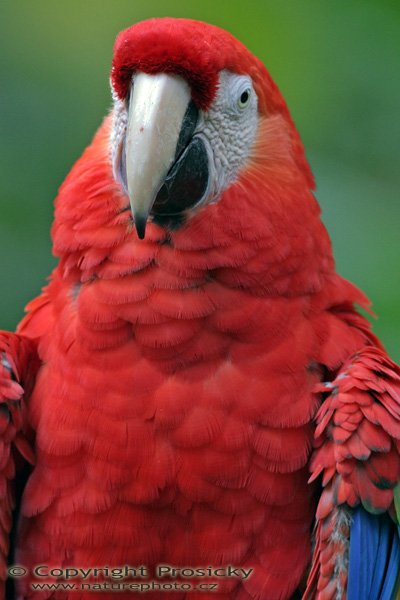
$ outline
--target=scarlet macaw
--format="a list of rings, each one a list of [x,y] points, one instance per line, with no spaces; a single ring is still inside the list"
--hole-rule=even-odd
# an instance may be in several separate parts
[[[336,273],[329,239],[313,194],[314,180],[299,137],[284,100],[262,63],[229,33],[203,22],[170,18],[144,21],[118,34],[111,75],[114,108],[58,192],[52,236],[59,262],[42,294],[32,302],[16,333],[1,332],[0,413],[1,580],[5,581],[14,503],[14,485],[28,469],[10,559],[29,572],[15,581],[17,598],[126,598],[133,592],[56,591],[34,592],[35,568],[89,568],[107,565],[147,565],[153,581],[157,564],[177,567],[177,583],[218,585],[217,590],[176,588],[167,598],[284,600],[293,597],[359,600],[386,600],[394,596],[399,571],[400,373],[354,305],[369,306],[366,296]],[[179,568],[243,568],[250,574],[185,578]],[[147,599],[165,597],[159,590],[145,595]],[[65,581],[53,569],[53,581]]]

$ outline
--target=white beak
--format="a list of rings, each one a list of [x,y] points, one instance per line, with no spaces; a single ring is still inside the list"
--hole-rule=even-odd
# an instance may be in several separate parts
[[[175,159],[177,144],[185,113],[191,98],[190,88],[186,81],[178,75],[161,73],[153,75],[138,72],[134,77],[129,102],[129,110],[125,148],[127,187],[136,228],[139,238],[144,239],[147,219],[157,195]]]

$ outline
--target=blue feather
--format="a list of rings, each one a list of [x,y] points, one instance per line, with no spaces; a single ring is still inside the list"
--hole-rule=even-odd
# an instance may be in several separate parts
[[[400,576],[400,527],[397,527],[397,535],[394,533],[389,563],[387,569],[387,573],[381,596],[381,600],[386,600],[386,598],[395,599],[395,592],[399,590]]]
[[[350,535],[350,543],[347,600],[393,600],[400,572],[400,534],[399,530],[387,514],[375,515],[368,512],[361,506],[353,511]]]

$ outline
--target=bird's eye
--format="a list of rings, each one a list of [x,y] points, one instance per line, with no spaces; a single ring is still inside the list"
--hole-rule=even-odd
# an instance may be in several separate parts
[[[245,89],[241,94],[238,100],[238,107],[241,109],[245,108],[249,103],[250,99],[250,89]]]

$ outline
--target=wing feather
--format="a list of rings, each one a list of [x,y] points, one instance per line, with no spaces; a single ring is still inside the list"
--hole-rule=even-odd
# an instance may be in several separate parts
[[[322,394],[323,400],[316,417],[315,447],[311,461],[311,480],[321,477],[323,487],[316,514],[315,543],[313,558],[304,599],[365,600],[393,600],[400,574],[400,556],[399,517],[394,504],[398,502],[400,474],[400,370],[379,347],[366,346],[345,363],[332,382],[319,383],[315,391]]]
[[[30,433],[27,424],[25,405],[26,399],[32,384],[38,366],[38,362],[34,343],[23,336],[1,331],[0,336],[0,598],[4,598],[5,583],[7,576],[7,561],[10,548],[10,534],[13,524],[13,511],[15,507],[15,490],[14,486],[16,470],[26,461],[33,463],[34,455],[29,441]]]

